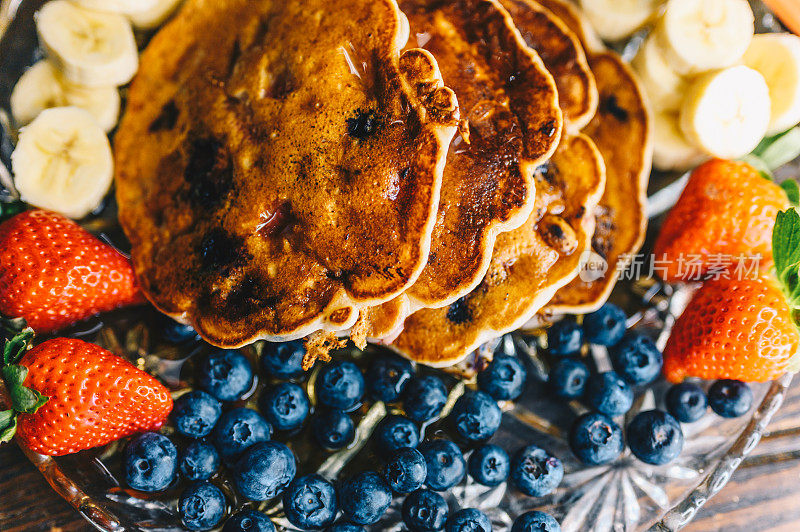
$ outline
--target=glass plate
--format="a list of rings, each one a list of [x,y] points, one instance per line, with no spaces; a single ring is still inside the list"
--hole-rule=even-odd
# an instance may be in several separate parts
[[[467,479],[448,494],[452,507],[477,507],[490,515],[496,531],[506,531],[516,515],[534,508],[553,513],[565,532],[588,531],[677,530],[689,522],[700,507],[724,486],[740,463],[757,445],[768,422],[784,400],[791,374],[772,382],[753,386],[757,401],[750,415],[727,421],[709,412],[697,423],[683,425],[686,444],[681,456],[671,464],[654,468],[633,458],[628,451],[612,465],[587,468],[574,458],[564,438],[572,420],[585,410],[577,401],[567,404],[549,398],[543,383],[551,362],[540,348],[542,339],[535,331],[519,331],[483,347],[469,358],[467,370],[479,366],[485,355],[492,352],[515,352],[527,362],[532,381],[522,398],[514,404],[504,404],[504,421],[493,441],[512,451],[533,442],[562,458],[566,474],[560,488],[544,498],[527,498],[505,484],[489,489]],[[174,511],[179,485],[155,497],[135,493],[120,484],[120,442],[105,447],[55,459],[24,451],[55,490],[100,531],[168,531],[183,530]],[[193,357],[210,347],[196,338],[178,345],[162,340],[163,319],[150,307],[112,313],[80,325],[66,333],[102,345],[159,377],[178,395],[189,389]],[[0,0],[0,144],[0,158],[7,166],[14,135],[7,116],[9,92],[25,68],[40,58],[32,15],[45,0]],[[316,471],[331,479],[341,478],[377,463],[368,438],[376,423],[395,407],[377,403],[364,405],[356,414],[359,434],[351,448],[327,454],[308,442],[308,428],[283,439],[301,459],[300,473]],[[652,335],[662,345],[689,295],[688,289],[676,292],[652,279],[620,283],[612,298],[628,309],[629,325]],[[125,251],[127,244],[116,222],[115,207],[111,199],[83,223],[88,229]],[[684,180],[654,173],[651,184],[651,227],[658,227],[658,214],[676,200]],[[231,507],[252,506],[265,511],[285,530],[295,530],[282,516],[281,503],[273,501],[256,505],[238,500],[227,478],[220,474],[212,480],[227,493]],[[662,405],[667,384],[663,383],[639,391],[633,410],[618,422],[623,426],[638,411]],[[397,500],[374,530],[403,530]],[[447,377],[450,393],[447,410],[473,379]],[[777,23],[760,3],[754,3],[762,31],[779,31]],[[610,368],[606,350],[593,346],[585,353],[601,371]],[[448,431],[445,421],[437,421],[423,428],[427,435]],[[371,355],[348,351],[342,354],[360,363]],[[618,51],[628,56],[636,46],[639,36]],[[244,349],[255,361],[261,346],[257,344]],[[244,402],[253,405],[260,384],[256,384]],[[7,182],[11,175],[0,164],[0,181]],[[307,384],[313,402],[313,372]]]

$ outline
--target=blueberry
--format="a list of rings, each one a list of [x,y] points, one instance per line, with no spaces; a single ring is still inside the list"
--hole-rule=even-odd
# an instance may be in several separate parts
[[[340,505],[345,517],[358,524],[367,525],[376,523],[383,515],[390,505],[392,498],[391,489],[377,473],[368,471],[359,474],[346,481],[341,490]]]
[[[610,347],[616,345],[624,337],[626,330],[626,313],[619,307],[610,303],[606,303],[598,310],[585,316],[583,322],[583,329],[585,338],[589,343],[601,345]]]
[[[622,453],[624,446],[622,430],[611,418],[604,414],[598,413],[588,413],[581,416],[574,422],[569,435],[569,444],[576,457],[582,462],[589,465],[600,465],[612,462]]]
[[[403,406],[407,416],[414,421],[418,423],[423,423],[432,419],[439,415],[447,400],[447,391],[445,386],[441,379],[435,376],[426,376],[424,377],[416,377],[410,381],[405,390],[403,400]]]
[[[335,523],[337,524],[327,527],[324,532],[367,532],[367,529],[360,525],[355,525],[351,523]]]
[[[264,392],[259,399],[259,409],[267,420],[278,430],[286,431],[296,429],[302,425],[309,413],[310,403],[304,388],[294,383],[284,382]]]
[[[294,479],[286,489],[283,495],[283,506],[287,519],[295,526],[302,530],[317,529],[330,525],[334,520],[338,511],[337,497],[334,486],[320,475],[312,474]]]
[[[335,361],[326,365],[320,370],[315,383],[316,396],[320,404],[333,408],[348,411],[352,410],[357,407],[363,397],[365,384],[364,378],[358,367],[354,363],[347,361]]]
[[[705,394],[701,388],[695,384],[686,382],[672,386],[668,391],[665,399],[667,410],[679,421],[685,423],[690,423],[699,420],[706,412],[708,405],[708,401]]]
[[[550,372],[548,379],[549,384],[556,396],[567,399],[573,399],[581,397],[584,393],[589,375],[589,371],[586,365],[582,361],[575,359],[563,359],[558,361]]]
[[[303,341],[299,340],[276,343],[265,342],[260,361],[263,369],[267,374],[279,379],[296,379],[304,376],[305,372],[302,367],[302,361],[305,355],[306,351]]]
[[[261,512],[253,510],[242,510],[228,519],[222,529],[222,532],[275,532],[275,528],[271,521],[266,515]]]
[[[456,432],[467,441],[474,442],[488,439],[497,431],[500,425],[502,413],[493,397],[483,391],[468,391],[458,399],[452,411],[451,416]]]
[[[470,474],[476,482],[488,486],[497,486],[508,479],[510,468],[510,460],[508,455],[504,449],[496,445],[489,444],[475,450],[470,456],[468,462],[468,469]]]
[[[275,532],[275,528],[271,521],[266,515],[261,512],[253,510],[242,510],[235,514],[226,521],[221,532]]]
[[[192,484],[184,490],[179,499],[178,508],[184,526],[189,530],[198,531],[209,530],[217,526],[225,515],[226,503],[224,495],[219,488],[206,481],[201,481]]]
[[[409,447],[416,448],[419,442],[419,428],[409,419],[405,417],[396,415],[391,415],[382,420],[376,429],[374,437],[378,451],[385,457],[391,456],[397,450],[404,447]]]
[[[445,525],[445,532],[492,532],[492,527],[491,522],[486,514],[474,508],[466,508],[460,510],[448,518]]]
[[[272,427],[257,411],[246,408],[237,408],[223,413],[213,432],[213,440],[223,459],[227,464],[234,461],[247,449],[257,443],[269,440],[272,434]]]
[[[583,342],[583,329],[572,318],[566,318],[555,323],[548,329],[547,334],[548,345],[549,349],[552,354],[561,356],[574,355],[581,349]]]
[[[712,410],[720,416],[728,418],[734,418],[739,417],[747,413],[751,408],[753,401],[753,393],[748,384],[737,380],[723,379],[715,382],[708,390],[708,402]]]
[[[349,523],[339,523],[327,528],[325,532],[366,532],[366,529],[362,526]]]
[[[530,511],[519,516],[514,522],[511,528],[510,532],[560,532],[561,528],[557,521],[551,515],[538,511]]]
[[[175,401],[172,413],[172,419],[177,432],[191,438],[201,438],[207,436],[213,429],[220,417],[222,408],[220,402],[209,394],[200,390],[196,390],[183,395]]]
[[[516,487],[523,493],[529,496],[540,497],[551,493],[560,483],[564,474],[564,469],[560,460],[541,448],[534,445],[529,445],[519,450],[513,458],[511,468],[511,477]]]
[[[398,401],[403,391],[414,375],[414,369],[410,362],[397,356],[391,355],[386,355],[375,359],[367,373],[367,384],[370,397],[374,400],[390,403]]]
[[[409,493],[421,488],[427,477],[427,466],[424,458],[418,450],[413,448],[403,448],[396,452],[393,458],[389,460],[385,468],[384,474],[384,478],[389,486],[394,492],[401,493]]]
[[[402,513],[403,521],[411,532],[423,532],[443,530],[448,514],[448,505],[444,498],[436,492],[425,489],[419,489],[408,495],[403,502],[402,507]]]
[[[619,344],[610,350],[610,357],[613,365],[618,374],[630,383],[636,385],[646,384],[654,381],[660,375],[663,362],[662,354],[649,337],[641,334],[629,334]]]
[[[213,445],[204,441],[194,441],[186,447],[186,448],[181,454],[179,465],[179,469],[184,478],[192,481],[209,479],[218,470],[220,463],[219,453]]]
[[[172,483],[176,476],[178,459],[177,449],[170,439],[158,433],[148,432],[134,437],[127,446],[124,453],[124,468],[127,484],[133,489],[145,492],[155,492],[164,490]]]
[[[180,323],[172,319],[165,315],[160,315],[158,319],[162,336],[166,340],[171,343],[178,344],[194,339],[199,338],[196,332],[191,326]]]
[[[426,462],[428,473],[425,485],[436,491],[444,491],[448,490],[460,482],[466,474],[466,464],[462,452],[456,444],[448,440],[439,439],[422,442],[417,447],[424,457]]]
[[[286,488],[296,474],[296,459],[293,453],[282,443],[271,441],[256,444],[245,452],[234,466],[232,473],[232,479],[239,493],[246,498],[257,501],[264,501],[277,496]]]
[[[343,448],[347,446],[354,440],[355,434],[355,427],[354,423],[349,415],[339,410],[326,410],[314,416],[311,423],[313,435],[322,447],[328,449],[335,450]]]
[[[200,387],[221,401],[234,401],[239,399],[252,387],[253,373],[249,360],[243,355],[237,351],[229,350],[222,350],[211,353],[200,362],[198,380]]]
[[[663,465],[675,459],[680,453],[683,447],[684,439],[679,422],[673,417],[665,412],[658,410],[651,410],[638,413],[629,424],[626,432],[628,445],[632,453],[643,462],[653,465]]]
[[[631,386],[614,371],[610,371],[590,376],[587,382],[586,389],[586,400],[589,406],[601,413],[611,416],[621,415],[627,412],[632,406],[634,395]]]
[[[497,400],[513,400],[520,396],[524,389],[527,379],[527,372],[522,362],[515,356],[498,354],[486,368],[478,374],[477,380],[479,388]]]

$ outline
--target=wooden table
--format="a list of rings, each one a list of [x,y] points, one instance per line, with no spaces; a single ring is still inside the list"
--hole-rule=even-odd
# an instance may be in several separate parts
[[[728,485],[699,512],[697,518],[686,530],[692,532],[797,532],[800,528],[800,432],[800,376],[787,400],[770,425],[770,430],[754,453],[737,471]],[[15,445],[0,448],[0,532],[93,531],[72,508],[55,494]]]

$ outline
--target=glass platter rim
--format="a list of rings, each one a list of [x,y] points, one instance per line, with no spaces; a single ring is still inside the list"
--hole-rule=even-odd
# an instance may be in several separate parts
[[[792,379],[793,374],[787,374],[773,380],[742,431],[730,443],[730,447],[706,473],[694,488],[664,512],[660,520],[647,530],[654,531],[679,530],[691,522],[698,510],[725,486],[741,463],[756,447],[768,424],[783,402]],[[37,468],[54,491],[73,507],[86,521],[98,530],[113,532],[125,530],[121,520],[99,500],[86,494],[75,482],[66,475],[52,458],[21,448],[27,459]],[[0,0],[0,38],[2,38],[24,0]]]

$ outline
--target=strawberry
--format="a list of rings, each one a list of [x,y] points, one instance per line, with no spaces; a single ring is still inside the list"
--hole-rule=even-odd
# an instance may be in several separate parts
[[[710,379],[723,378],[762,382],[776,378],[786,372],[798,370],[798,352],[800,341],[795,310],[800,307],[800,216],[792,209],[778,214],[773,236],[774,272],[762,270],[753,278],[728,278],[722,277],[705,282],[694,295],[684,312],[676,322],[664,350],[664,374],[669,381],[678,382],[689,376]]]
[[[749,163],[714,159],[700,166],[693,171],[681,196],[666,218],[654,247],[654,257],[663,264],[659,273],[666,282],[699,280],[708,275],[715,265],[721,265],[720,257],[726,257],[730,263],[741,257],[752,257],[759,255],[767,262],[771,256],[770,244],[773,223],[778,212],[791,206],[786,194],[782,188],[766,178]]]
[[[49,340],[25,352],[33,330],[28,329],[7,343],[4,355],[6,363],[1,370],[14,408],[0,413],[0,439],[7,442],[16,430],[17,442],[41,454],[60,456],[103,445],[131,434],[160,429],[174,405],[169,391],[155,379],[123,359],[100,347],[77,339],[58,338]]]
[[[52,332],[98,313],[144,301],[128,259],[111,246],[101,241],[70,220],[58,214],[39,210],[31,210],[16,215],[0,225],[0,312],[7,316],[23,317],[32,328],[41,333]]]

